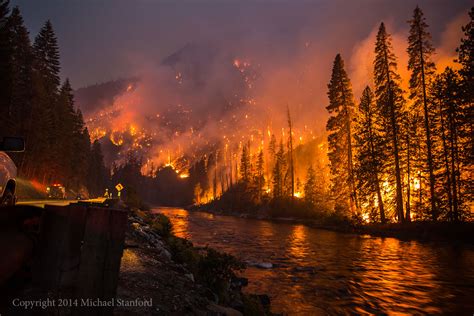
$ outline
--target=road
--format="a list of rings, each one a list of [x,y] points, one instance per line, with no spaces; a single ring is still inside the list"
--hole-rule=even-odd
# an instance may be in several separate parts
[[[40,207],[44,208],[45,204],[46,205],[65,206],[71,204],[77,203],[79,201],[77,200],[51,200],[48,199],[44,200],[27,200],[21,201],[21,200],[16,203],[18,205],[28,205]],[[103,203],[105,200],[105,198],[95,198],[97,199],[81,200],[82,202],[99,203]]]

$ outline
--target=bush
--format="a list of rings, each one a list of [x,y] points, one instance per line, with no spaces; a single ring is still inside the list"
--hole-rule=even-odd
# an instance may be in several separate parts
[[[154,214],[151,219],[151,225],[150,223],[151,228],[161,236],[166,238],[170,236],[172,231],[172,226],[171,222],[168,217],[162,214],[158,213],[159,214]]]
[[[226,294],[232,279],[236,276],[234,272],[243,270],[246,266],[231,255],[219,252],[213,249],[207,247],[200,250],[194,247],[192,243],[186,239],[173,236],[169,236],[168,243],[173,259],[179,263],[185,264],[194,275],[197,281],[204,285],[217,294],[220,300],[226,301]]]
[[[245,267],[245,265],[233,256],[228,254],[219,252],[211,248],[205,248],[205,254],[201,255],[198,264],[198,273],[197,277],[212,290],[218,294],[221,299],[229,286],[231,279],[235,277],[235,271],[242,271]]]
[[[199,255],[196,249],[194,248],[192,243],[188,240],[180,237],[170,236],[168,239],[168,244],[170,248],[170,251],[174,260],[179,263],[186,264],[190,267],[196,266],[199,260]]]

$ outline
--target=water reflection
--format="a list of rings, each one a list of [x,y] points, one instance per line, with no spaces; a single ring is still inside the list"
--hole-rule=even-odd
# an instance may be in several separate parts
[[[247,268],[245,275],[251,280],[247,291],[271,294],[273,311],[291,314],[425,314],[471,314],[474,310],[474,254],[472,247],[458,247],[442,244],[424,244],[416,242],[405,242],[390,238],[378,238],[338,233],[285,223],[278,223],[206,214],[197,212],[189,213],[180,209],[164,209],[160,211],[171,217],[177,235],[191,239],[196,245],[208,245],[233,254],[247,262],[272,262],[274,269]]]
[[[174,208],[170,208],[165,210],[167,211],[165,212],[172,212],[174,216],[172,218],[173,229],[173,233],[178,237],[191,239],[193,237],[188,229],[188,211],[184,210],[185,209]]]
[[[308,246],[306,243],[306,234],[305,230],[307,229],[305,226],[301,225],[295,225],[293,228],[292,233],[290,237],[290,242],[289,251],[292,256],[296,259],[304,259],[305,257],[308,253]]]

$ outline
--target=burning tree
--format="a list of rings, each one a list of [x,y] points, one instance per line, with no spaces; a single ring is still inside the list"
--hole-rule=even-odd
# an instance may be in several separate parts
[[[397,71],[397,65],[391,42],[391,37],[386,31],[383,21],[379,28],[377,36],[375,49],[376,57],[374,63],[374,79],[376,102],[379,113],[380,112],[382,121],[385,127],[383,137],[390,152],[386,163],[394,169],[395,182],[390,178],[389,185],[394,182],[396,191],[395,196],[396,213],[399,222],[404,221],[403,206],[402,174],[400,157],[401,153],[401,140],[402,138],[400,134],[405,100],[403,96],[403,91],[400,86],[400,82],[401,78]]]
[[[377,110],[374,100],[374,95],[370,88],[366,87],[363,92],[359,106],[355,135],[355,145],[357,152],[356,156],[355,171],[357,179],[357,187],[362,205],[371,213],[371,209],[378,208],[380,221],[384,223],[386,219],[385,213],[384,202],[382,195],[381,181],[384,171],[384,162],[386,159],[386,150],[383,139],[381,136],[383,128],[381,124],[380,114]]]
[[[438,218],[435,191],[435,185],[434,166],[432,150],[432,142],[430,118],[433,111],[432,106],[429,102],[428,94],[428,87],[432,80],[435,70],[435,66],[431,59],[434,49],[431,42],[431,36],[427,30],[427,24],[420,8],[416,7],[413,15],[413,19],[409,21],[410,25],[410,34],[408,39],[409,45],[407,50],[409,55],[408,69],[412,71],[410,79],[410,94],[411,106],[408,114],[409,118],[409,129],[408,133],[412,132],[412,139],[415,139],[414,144],[420,143],[416,139],[419,131],[424,129],[426,149],[418,147],[417,155],[421,163],[417,171],[420,173],[425,172],[427,164],[429,177],[431,216],[434,221]],[[408,177],[407,186],[408,186],[406,219],[410,221],[410,192],[411,178],[407,168]],[[421,126],[420,114],[423,113],[423,125]],[[421,182],[421,175],[417,180]],[[406,145],[410,148],[410,142]],[[408,159],[412,156],[408,153]],[[408,168],[410,166],[408,160]]]
[[[332,116],[328,120],[326,129],[329,133],[328,137],[330,166],[332,178],[332,195],[336,203],[336,208],[341,210],[345,213],[349,209],[354,213],[357,208],[357,199],[353,168],[353,151],[352,146],[353,140],[352,129],[352,125],[354,121],[354,104],[352,90],[350,81],[344,67],[344,63],[339,53],[334,61],[331,79],[328,85],[328,90],[329,104],[326,108]]]

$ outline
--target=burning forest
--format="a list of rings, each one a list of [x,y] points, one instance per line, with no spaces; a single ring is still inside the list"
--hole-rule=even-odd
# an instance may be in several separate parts
[[[461,158],[470,145],[468,125],[462,125],[470,115],[466,112],[458,118],[448,118],[449,108],[443,109],[443,85],[462,81],[462,60],[454,55],[455,47],[448,54],[446,46],[452,45],[445,38],[437,53],[430,40],[429,29],[421,10],[417,8],[410,23],[409,34],[392,36],[383,23],[358,45],[348,68],[339,54],[335,59],[327,93],[329,100],[327,112],[318,110],[321,104],[328,104],[313,83],[320,76],[316,72],[317,56],[312,55],[311,42],[303,42],[299,57],[289,65],[276,65],[274,60],[255,55],[237,57],[235,52],[214,43],[189,44],[155,64],[149,65],[137,78],[108,84],[118,86],[107,98],[86,99],[97,86],[80,89],[76,94],[79,106],[85,109],[85,121],[92,139],[101,143],[108,168],[119,168],[133,157],[144,177],[155,179],[162,169],[171,168],[186,186],[183,203],[216,204],[225,209],[228,198],[237,191],[247,191],[244,204],[232,207],[247,208],[280,200],[290,199],[288,209],[297,200],[325,213],[331,212],[366,222],[460,218],[472,218],[469,178],[472,174],[469,155]],[[452,141],[448,127],[462,132]],[[469,111],[468,105],[459,104],[461,111]],[[462,197],[462,201],[453,202],[453,196]],[[354,85],[350,79],[352,74],[357,81]],[[455,156],[449,155],[451,149],[456,152]],[[445,32],[452,33],[451,26]]]
[[[421,1],[417,3],[361,0],[355,3],[340,0],[256,2],[160,1],[91,1],[81,2],[0,0],[0,141],[0,224],[5,228],[0,235],[0,314],[35,313],[39,308],[48,314],[121,314],[208,315],[345,314],[473,314],[473,229],[474,221],[473,186],[474,9],[468,1]],[[70,305],[57,307],[57,299]]]

